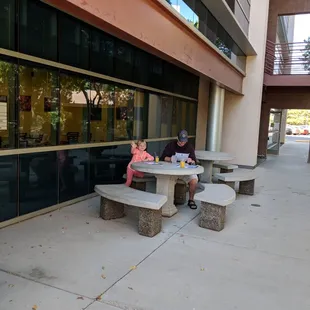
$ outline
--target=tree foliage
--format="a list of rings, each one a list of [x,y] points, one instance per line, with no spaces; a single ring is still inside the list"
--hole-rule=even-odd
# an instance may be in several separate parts
[[[294,125],[309,125],[310,121],[310,110],[288,110],[287,119],[287,124]]]

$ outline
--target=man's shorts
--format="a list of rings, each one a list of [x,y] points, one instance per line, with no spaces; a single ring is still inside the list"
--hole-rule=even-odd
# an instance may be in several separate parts
[[[190,181],[194,180],[197,180],[198,182],[198,176],[196,175],[188,175],[184,176],[180,176],[179,179],[183,180],[187,185]]]

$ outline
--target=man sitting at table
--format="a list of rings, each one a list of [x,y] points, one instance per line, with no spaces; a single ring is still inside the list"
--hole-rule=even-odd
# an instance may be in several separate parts
[[[177,141],[173,141],[168,144],[165,148],[161,157],[160,160],[168,162],[172,162],[172,156],[176,156],[176,153],[189,154],[187,161],[188,164],[194,164],[197,162],[194,149],[192,145],[188,141],[188,134],[186,130],[181,130],[178,134]],[[189,184],[189,195],[188,206],[192,209],[197,209],[197,206],[194,200],[194,197],[198,180],[197,175],[186,175],[188,176],[179,177],[187,184]]]

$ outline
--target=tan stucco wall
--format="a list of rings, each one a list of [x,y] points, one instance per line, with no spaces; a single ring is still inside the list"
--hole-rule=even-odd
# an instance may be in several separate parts
[[[197,117],[196,138],[196,149],[199,150],[205,150],[206,145],[207,123],[208,114],[209,92],[210,84],[209,80],[203,77],[200,78],[199,87],[198,108],[197,113]]]
[[[247,75],[243,83],[243,90],[244,96],[238,96],[226,91],[224,113],[224,117],[222,143],[222,151],[228,152],[235,155],[234,163],[246,166],[255,166],[257,162],[257,155],[259,128],[262,97],[262,92],[264,72],[264,65],[268,18],[269,0],[251,0],[251,11],[249,35],[250,41],[257,52],[257,56],[248,57],[247,62]]]

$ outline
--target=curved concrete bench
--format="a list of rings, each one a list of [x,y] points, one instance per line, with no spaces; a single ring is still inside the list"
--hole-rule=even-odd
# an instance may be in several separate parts
[[[233,164],[218,163],[214,163],[213,167],[216,168],[220,168],[220,173],[228,173],[233,172],[236,168],[237,170],[238,166]]]
[[[222,184],[209,184],[203,183],[202,185],[206,188],[201,192],[195,195],[195,199],[201,201],[201,212],[199,226],[205,228],[217,231],[221,231],[224,227],[226,212],[226,206],[234,202],[236,198],[236,194],[234,190],[230,187],[226,185]]]
[[[257,177],[256,173],[252,170],[238,169],[231,173],[219,173],[214,176],[219,180],[220,183],[224,183],[228,185],[234,189],[235,187],[235,182],[240,182],[239,191],[240,194],[249,195],[254,195],[254,192],[255,180]]]
[[[138,227],[139,234],[150,237],[153,237],[161,231],[162,223],[162,213],[161,208],[167,202],[167,197],[163,195],[154,194],[130,188],[122,184],[118,185],[95,185],[95,192],[101,196],[100,215],[104,220],[109,220],[124,217],[124,204],[137,207],[139,208],[139,223]]]

